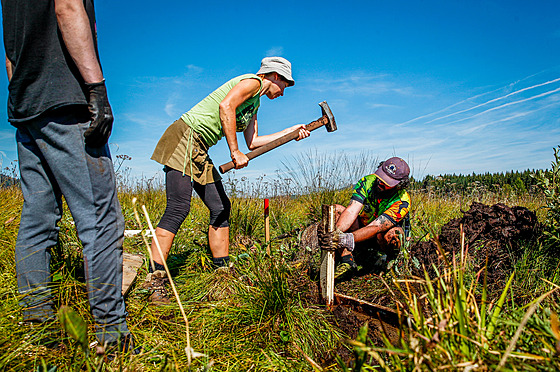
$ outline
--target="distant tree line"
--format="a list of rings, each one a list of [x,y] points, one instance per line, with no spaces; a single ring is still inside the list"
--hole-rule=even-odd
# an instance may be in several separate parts
[[[533,175],[537,172],[529,169],[524,171],[512,171],[497,173],[472,174],[468,175],[447,174],[436,176],[428,175],[423,180],[419,181],[414,180],[411,184],[412,188],[418,190],[426,190],[443,193],[468,192],[484,191],[509,193],[513,192],[517,193],[538,192],[537,184]]]
[[[526,170],[524,171],[510,171],[503,173],[491,173],[477,174],[473,173],[468,175],[456,174],[447,174],[435,176],[429,175],[418,181],[412,178],[410,189],[431,191],[440,193],[473,192],[478,192],[485,191],[501,193],[528,193],[539,192],[534,176],[537,170]],[[0,173],[0,187],[9,187],[15,185],[19,185],[19,179],[8,175],[4,173]]]

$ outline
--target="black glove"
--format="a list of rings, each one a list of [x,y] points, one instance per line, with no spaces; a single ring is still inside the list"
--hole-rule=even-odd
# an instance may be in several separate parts
[[[322,224],[320,224],[317,229],[317,232],[319,244],[322,250],[336,250],[337,247],[333,240],[333,233],[331,232],[325,232],[323,228]]]
[[[98,83],[85,84],[89,94],[88,101],[88,109],[91,115],[91,124],[84,134],[86,146],[94,147],[99,147],[103,146],[107,143],[112,130],[113,116],[111,108],[108,100],[105,82],[104,80]]]

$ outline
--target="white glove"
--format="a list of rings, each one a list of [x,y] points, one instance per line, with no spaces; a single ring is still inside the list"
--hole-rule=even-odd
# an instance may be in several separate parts
[[[351,252],[354,250],[355,243],[354,242],[354,235],[351,233],[344,233],[337,229],[335,232],[335,236],[334,240],[338,240],[338,247],[344,249],[345,249]]]

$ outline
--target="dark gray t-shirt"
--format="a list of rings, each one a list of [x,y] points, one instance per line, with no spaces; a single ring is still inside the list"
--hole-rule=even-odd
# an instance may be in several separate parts
[[[48,110],[70,105],[81,105],[84,109],[87,104],[82,77],[67,50],[64,43],[57,23],[54,0],[2,0],[2,8],[4,39],[6,55],[13,65],[13,75],[9,85],[8,110],[8,120],[15,125],[38,116]],[[94,7],[93,0],[84,0],[84,5],[88,15],[97,52]]]

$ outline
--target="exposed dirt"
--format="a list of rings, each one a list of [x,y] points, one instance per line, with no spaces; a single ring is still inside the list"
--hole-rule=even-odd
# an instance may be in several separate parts
[[[538,234],[539,227],[536,214],[526,208],[517,206],[509,207],[500,203],[490,206],[474,202],[469,210],[463,213],[463,217],[454,219],[443,226],[438,237],[429,241],[420,242],[412,246],[410,250],[411,256],[415,257],[421,265],[413,271],[416,275],[423,276],[422,265],[426,268],[432,277],[436,274],[431,264],[441,267],[444,263],[437,247],[438,241],[448,260],[461,255],[461,226],[464,234],[464,253],[467,257],[467,261],[475,272],[483,268],[488,261],[487,283],[490,290],[507,279],[513,268],[514,260],[521,256],[523,248],[527,242],[535,238]]]
[[[333,313],[340,329],[352,339],[356,339],[359,330],[367,321],[369,325],[368,337],[372,340],[373,344],[380,347],[385,346],[382,341],[384,333],[388,338],[392,344],[397,345],[399,340],[399,329],[392,324],[387,323],[380,319],[369,316],[346,305],[336,305],[333,309]]]
[[[300,250],[296,264],[302,275],[297,275],[292,279],[291,286],[296,289],[304,303],[311,307],[323,305],[318,283],[320,259],[320,248],[317,236],[318,223],[314,223],[303,230],[300,237]],[[350,339],[355,339],[360,328],[367,322],[369,326],[368,337],[374,345],[383,347],[383,334],[396,346],[400,340],[399,330],[396,324],[384,322],[377,317],[369,315],[345,304],[337,304],[332,309],[332,322]],[[378,299],[382,297],[386,299],[385,304],[391,306],[395,305],[388,299],[387,292],[378,275],[373,274],[358,277],[354,280],[336,283],[335,288],[336,292],[351,296],[355,296],[358,292],[362,294],[366,293],[365,297],[356,296],[365,300]],[[352,351],[346,346],[341,344],[337,351],[338,356],[347,363],[353,360]],[[323,361],[325,365],[332,364],[333,360]]]
[[[368,325],[368,337],[376,346],[383,347],[383,334],[395,345],[398,345],[400,338],[399,330],[393,322],[387,323],[376,317],[368,315],[348,305],[338,304],[333,307],[331,313],[332,317],[331,322],[336,326],[350,339],[356,339],[359,330],[367,321]],[[290,286],[299,294],[303,304],[309,307],[315,307],[324,309],[324,303],[320,295],[318,281],[310,278],[305,271],[305,266],[298,266],[303,270],[300,275],[295,275],[290,281]],[[337,356],[341,358],[346,364],[350,363],[353,359],[352,351],[344,344],[340,344],[336,352]],[[331,365],[336,361],[331,358],[320,362],[325,366]]]

